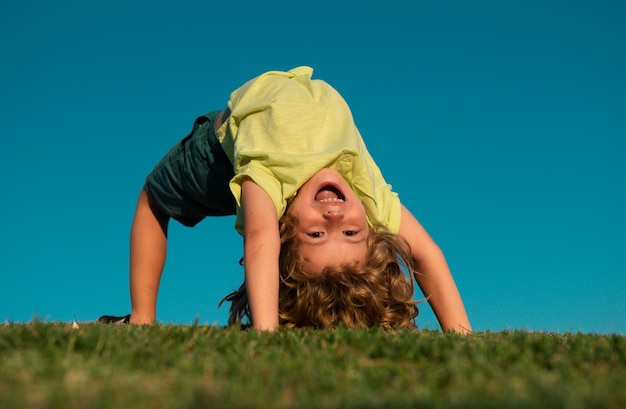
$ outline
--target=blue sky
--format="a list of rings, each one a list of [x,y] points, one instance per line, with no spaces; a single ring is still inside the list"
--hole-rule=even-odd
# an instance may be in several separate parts
[[[230,91],[263,71],[309,65],[345,97],[370,150],[391,185],[445,251],[475,329],[497,331],[510,329],[626,333],[626,160],[626,6],[616,1],[475,1],[411,2],[339,1],[110,1],[11,2],[0,15],[0,113],[2,245],[0,249],[0,320],[22,322],[37,316],[50,321],[93,320],[102,314],[128,313],[128,236],[136,199],[146,174],[170,147],[186,134],[196,115],[224,107]],[[172,223],[168,259],[160,290],[158,316],[163,323],[225,323],[227,307],[216,308],[220,299],[241,283],[241,240],[233,228],[234,218],[209,218],[192,230]],[[437,328],[437,321],[425,303],[417,324],[424,328]]]

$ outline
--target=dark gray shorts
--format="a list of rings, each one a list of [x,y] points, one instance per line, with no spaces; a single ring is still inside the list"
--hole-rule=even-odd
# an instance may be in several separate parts
[[[146,178],[145,189],[152,204],[165,214],[187,226],[193,226],[207,216],[235,215],[236,211],[236,203],[229,187],[229,182],[234,176],[233,167],[217,139],[214,129],[214,121],[221,111],[216,111],[198,117],[194,122],[191,132],[171,149]]]

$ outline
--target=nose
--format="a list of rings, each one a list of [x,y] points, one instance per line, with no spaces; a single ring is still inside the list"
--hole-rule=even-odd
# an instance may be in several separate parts
[[[324,211],[323,215],[326,220],[333,221],[338,221],[342,219],[343,219],[344,215],[343,211],[340,209],[336,208],[332,208]]]

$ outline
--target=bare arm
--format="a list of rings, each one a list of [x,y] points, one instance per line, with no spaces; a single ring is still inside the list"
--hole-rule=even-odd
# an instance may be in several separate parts
[[[444,255],[442,251],[414,216],[403,206],[399,235],[408,241],[417,272],[417,282],[428,301],[444,331],[456,331],[462,333],[471,332],[471,326],[459,292],[453,278]]]
[[[242,208],[244,216],[244,267],[247,292],[253,327],[258,330],[275,330],[278,326],[278,296],[279,280],[278,261],[280,249],[280,244],[277,215],[275,207],[268,194],[250,179],[245,179],[242,184]]]

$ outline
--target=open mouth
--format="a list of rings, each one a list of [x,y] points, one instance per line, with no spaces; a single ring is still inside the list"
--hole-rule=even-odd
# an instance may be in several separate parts
[[[341,191],[335,187],[331,185],[323,185],[317,192],[315,196],[315,200],[322,203],[343,202],[345,201],[345,197]]]

